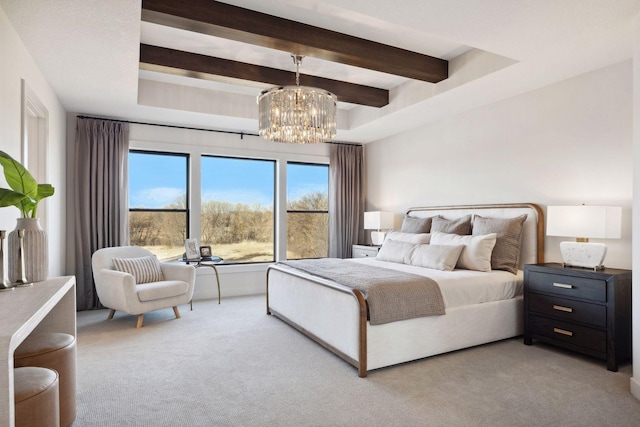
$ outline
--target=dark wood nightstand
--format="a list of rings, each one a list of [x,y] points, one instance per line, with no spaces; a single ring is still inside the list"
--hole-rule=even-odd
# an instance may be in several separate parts
[[[556,345],[576,352],[607,360],[607,370],[618,371],[618,363],[631,357],[631,285],[632,273],[628,270],[606,268],[599,271],[576,268],[563,268],[561,264],[552,263],[524,265],[524,343],[530,346],[535,339]]]

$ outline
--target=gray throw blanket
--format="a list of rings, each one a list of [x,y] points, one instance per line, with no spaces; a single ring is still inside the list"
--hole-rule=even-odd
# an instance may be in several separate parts
[[[332,280],[342,285],[361,291],[367,300],[370,324],[374,325],[420,317],[445,314],[444,302],[438,284],[432,279],[425,277],[375,266],[367,265],[348,260],[329,258],[287,261],[280,263],[323,278]]]

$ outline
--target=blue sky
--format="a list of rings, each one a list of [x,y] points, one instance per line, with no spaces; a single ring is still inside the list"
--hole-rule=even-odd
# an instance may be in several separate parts
[[[250,204],[259,203],[265,206],[271,206],[274,198],[274,161],[237,159],[218,157],[202,157],[202,199],[213,199],[235,203],[243,203]],[[166,155],[152,155],[141,153],[129,153],[129,207],[160,208],[173,202],[186,191],[186,157]],[[328,168],[294,164],[287,164],[288,199],[295,199],[307,193],[326,190],[328,186]]]

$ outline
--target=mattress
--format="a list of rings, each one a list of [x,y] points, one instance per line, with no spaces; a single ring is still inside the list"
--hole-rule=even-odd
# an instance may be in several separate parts
[[[443,271],[404,264],[381,261],[374,258],[358,258],[351,261],[410,273],[431,278],[439,284],[446,309],[482,303],[511,299],[523,293],[523,271],[519,270],[515,275],[507,271],[497,270],[489,272],[483,272],[457,269],[453,271]]]

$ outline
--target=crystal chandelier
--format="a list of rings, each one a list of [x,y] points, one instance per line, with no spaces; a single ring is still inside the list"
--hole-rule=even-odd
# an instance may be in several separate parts
[[[337,97],[332,93],[322,89],[299,85],[299,69],[303,56],[291,54],[296,66],[296,86],[275,87],[264,91],[259,95],[257,100],[259,107],[259,135],[268,140],[277,142],[303,144],[308,143],[319,143],[331,141],[336,136],[336,107]]]

